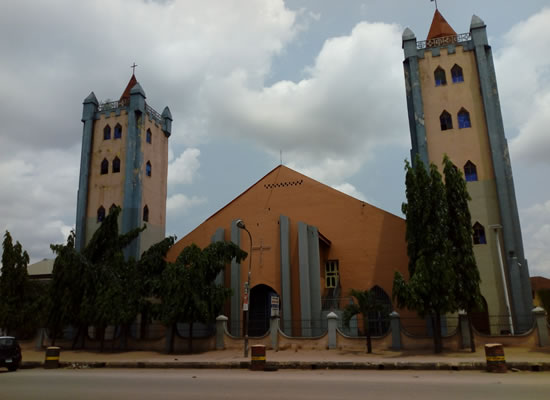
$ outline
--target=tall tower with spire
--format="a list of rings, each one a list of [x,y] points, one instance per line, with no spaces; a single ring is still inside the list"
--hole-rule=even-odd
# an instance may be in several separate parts
[[[470,207],[473,228],[474,252],[482,280],[481,291],[487,306],[487,313],[479,313],[475,325],[480,330],[493,333],[526,331],[531,325],[532,300],[527,262],[525,258],[511,166],[502,118],[491,48],[488,43],[485,23],[474,14],[468,33],[457,34],[436,8],[427,39],[418,42],[414,33],[408,28],[403,32],[404,67],[410,131],[412,147],[411,156],[413,161],[417,154],[425,164],[432,163],[440,166],[445,153],[464,174],[471,198]]]
[[[142,252],[165,237],[168,155],[168,139],[171,134],[172,117],[168,107],[160,114],[147,104],[144,90],[133,75],[118,101],[99,103],[93,91],[84,101],[82,118],[83,129],[80,172],[77,205],[76,230],[76,250],[83,249],[112,207],[120,206],[122,210],[119,222],[120,231],[124,233],[147,224],[147,229],[126,248],[125,256],[139,258]]]

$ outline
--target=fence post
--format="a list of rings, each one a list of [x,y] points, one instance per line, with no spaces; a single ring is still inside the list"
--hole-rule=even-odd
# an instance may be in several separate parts
[[[227,329],[227,323],[228,319],[225,315],[221,315],[216,318],[216,350],[221,350],[225,349],[224,341],[225,335],[225,333]]]
[[[270,332],[272,349],[276,351],[278,351],[279,348],[278,343],[280,320],[279,316],[275,316],[270,318]]]
[[[535,321],[535,326],[537,330],[538,334],[538,341],[539,347],[544,347],[550,345],[548,327],[546,319],[546,313],[544,309],[540,307],[535,307],[532,311]]]
[[[337,327],[337,321],[338,317],[334,312],[330,312],[327,316],[328,330],[328,348],[331,349],[336,349],[337,347],[336,331]]]
[[[391,326],[392,338],[392,343],[391,350],[401,350],[402,345],[401,342],[401,331],[400,314],[394,311],[389,314],[391,322],[390,321]]]
[[[469,325],[467,314],[464,310],[460,310],[462,311],[459,311],[459,323],[462,341],[462,347],[463,349],[470,348],[471,346],[471,341]]]

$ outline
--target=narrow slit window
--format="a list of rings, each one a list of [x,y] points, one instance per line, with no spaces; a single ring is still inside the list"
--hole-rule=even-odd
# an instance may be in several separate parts
[[[444,70],[440,67],[438,67],[434,72],[435,85],[437,86],[441,86],[446,85],[446,74]]]
[[[465,164],[464,168],[464,172],[466,181],[477,181],[478,179],[476,166],[470,161],[469,161]]]
[[[485,233],[484,227],[478,222],[476,222],[473,227],[473,240],[474,244],[485,244],[487,243]]]
[[[455,64],[451,70],[452,79],[453,83],[457,83],[464,82],[463,70],[462,69],[459,65]]]
[[[470,116],[468,111],[463,108],[459,111],[458,115],[458,119],[459,129],[467,128],[471,128]]]
[[[452,123],[452,119],[451,114],[444,110],[440,116],[440,121],[441,129],[442,131],[447,130],[453,129]]]
[[[102,163],[101,161],[101,166],[100,171],[101,175],[108,174],[109,161],[108,163],[107,159],[103,159]]]
[[[150,177],[152,176],[152,166],[150,162],[151,161],[147,161],[146,166],[146,175]]]
[[[148,222],[149,220],[149,209],[147,205],[145,205],[145,207],[143,209],[143,218],[142,218],[144,222]]]
[[[120,171],[120,159],[118,157],[114,157],[116,158],[113,161],[112,168],[112,172],[115,173],[119,173]]]
[[[114,129],[114,139],[121,139],[122,135],[122,126],[119,124],[117,124]]]
[[[111,136],[111,129],[109,125],[106,125],[104,129],[104,140],[110,140]]]
[[[100,206],[97,211],[97,222],[102,222],[105,218],[105,208],[102,206]]]
[[[150,144],[152,143],[152,134],[150,129],[147,129],[146,134],[146,142]]]

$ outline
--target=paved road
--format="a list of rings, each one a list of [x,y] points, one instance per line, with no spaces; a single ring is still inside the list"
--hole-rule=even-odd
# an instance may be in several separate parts
[[[6,400],[47,399],[61,400],[66,399],[153,399],[157,400],[172,399],[257,399],[265,400],[302,399],[420,399],[424,400],[435,399],[484,399],[524,399],[533,400],[550,398],[550,372],[522,372],[502,374],[491,374],[475,371],[313,371],[288,370],[273,372],[255,372],[244,370],[171,370],[110,369],[54,370],[33,369],[7,373],[0,369],[0,399]]]

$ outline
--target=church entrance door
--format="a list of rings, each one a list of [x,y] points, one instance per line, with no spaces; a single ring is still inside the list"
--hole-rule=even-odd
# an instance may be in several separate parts
[[[263,284],[252,287],[250,295],[249,336],[256,337],[265,335],[269,330],[271,311],[271,296],[278,296],[274,289]]]

